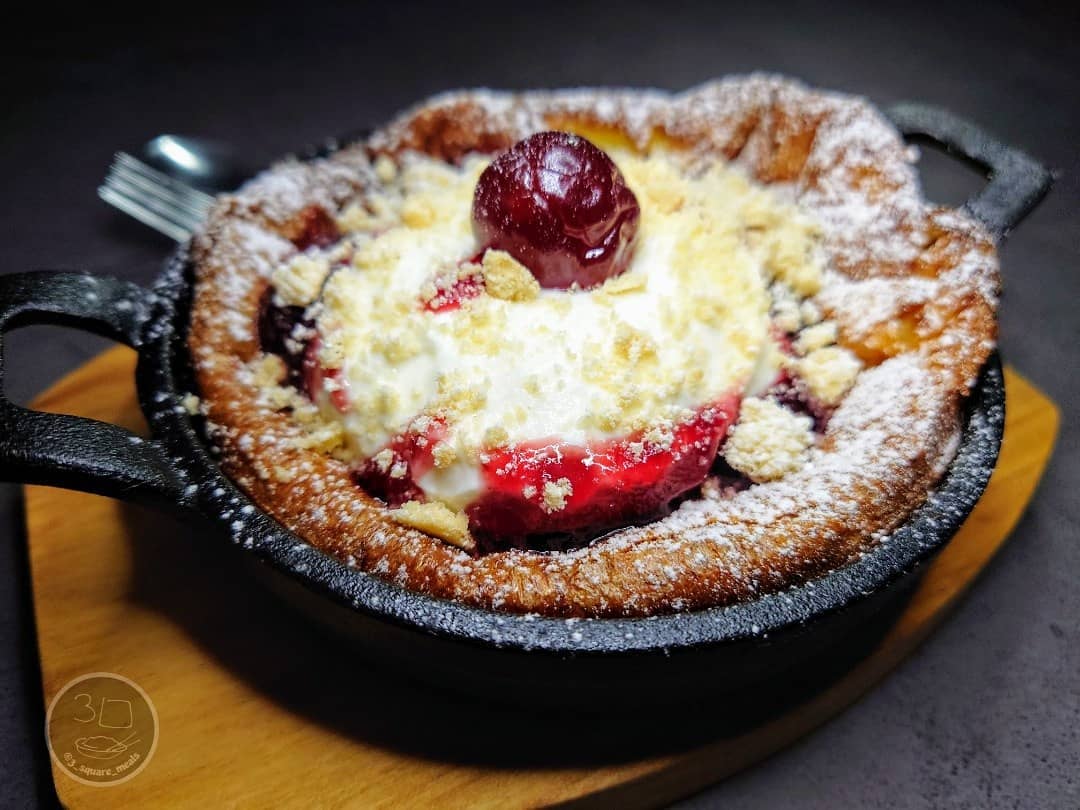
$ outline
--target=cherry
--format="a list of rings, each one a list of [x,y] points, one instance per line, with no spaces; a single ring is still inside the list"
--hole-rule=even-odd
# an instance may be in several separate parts
[[[813,429],[816,433],[824,434],[834,410],[824,404],[810,393],[800,379],[785,369],[773,385],[768,389],[765,395],[771,397],[779,404],[791,410],[797,414],[805,414],[813,419]]]
[[[281,356],[288,370],[290,383],[299,387],[301,382],[304,352],[294,352],[290,350],[291,337],[298,326],[311,327],[312,323],[304,318],[304,308],[299,306],[276,306],[273,301],[273,289],[269,287],[259,303],[258,332],[260,347],[264,352]]]
[[[617,167],[603,151],[584,138],[564,132],[548,131],[528,136],[493,161],[481,174],[475,192],[472,212],[474,233],[482,247],[505,250],[529,269],[543,288],[566,289],[575,284],[582,288],[591,288],[626,270],[640,216],[639,204]]]
[[[377,462],[378,454],[364,462],[352,473],[354,481],[370,494],[382,500],[392,507],[397,507],[411,500],[425,500],[424,493],[415,482],[434,467],[433,449],[436,443],[446,436],[445,421],[432,417],[421,430],[414,430],[400,434],[390,440],[385,449],[390,450],[391,458],[389,462]]]
[[[328,389],[331,404],[341,413],[346,413],[350,408],[349,385],[348,380],[340,368],[326,368],[319,362],[319,351],[322,344],[320,339],[317,335],[307,343],[302,362],[302,375],[303,389],[314,402],[320,390]]]
[[[781,368],[764,395],[797,414],[809,415],[813,421],[813,429],[816,433],[824,434],[834,410],[827,406],[811,394],[802,380],[789,368]],[[793,335],[783,331],[773,324],[771,328],[771,334],[782,354],[790,358],[797,357],[794,347]]]
[[[582,535],[617,528],[660,516],[670,509],[670,503],[702,483],[715,459],[719,445],[739,409],[738,397],[730,396],[698,412],[695,418],[676,427],[669,447],[643,444],[639,435],[593,442],[585,446],[556,441],[538,441],[507,447],[488,453],[482,470],[486,491],[466,509],[471,529],[482,538],[484,547],[490,549],[520,545],[533,546],[535,537],[557,533]],[[545,485],[561,481],[569,485],[561,510],[545,509]]]
[[[753,483],[749,477],[731,467],[723,456],[722,447],[713,464],[709,474],[716,477],[718,485],[722,488],[736,492],[740,492],[749,488]]]

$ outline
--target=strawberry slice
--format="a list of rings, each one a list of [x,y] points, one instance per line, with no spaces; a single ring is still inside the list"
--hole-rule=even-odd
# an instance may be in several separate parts
[[[650,443],[640,434],[580,446],[555,440],[521,444],[488,453],[482,470],[487,491],[466,509],[472,530],[510,544],[535,534],[595,532],[623,526],[666,512],[672,500],[701,484],[717,454],[719,445],[738,412],[739,398],[733,394],[699,411],[694,418],[675,427],[669,443]]]

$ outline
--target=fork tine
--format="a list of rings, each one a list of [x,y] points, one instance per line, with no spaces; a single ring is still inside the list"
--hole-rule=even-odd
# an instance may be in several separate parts
[[[150,209],[167,218],[192,229],[196,227],[204,220],[206,212],[202,212],[187,208],[178,204],[174,198],[159,195],[149,192],[141,186],[130,183],[126,177],[117,174],[113,174],[106,178],[106,185],[143,206]]]
[[[129,176],[121,173],[112,173],[106,177],[105,184],[113,189],[168,218],[195,226],[202,222],[206,215],[206,210],[199,210],[188,206],[166,193],[161,193],[138,182],[133,182]]]
[[[144,177],[150,182],[159,187],[169,190],[202,207],[209,207],[214,201],[213,196],[165,174],[126,152],[121,151],[114,154],[114,165],[119,164]]]
[[[134,201],[109,185],[105,184],[98,188],[98,196],[109,204],[178,242],[185,242],[191,235],[193,228],[188,228],[162,216]]]
[[[167,205],[189,212],[201,219],[206,215],[213,202],[213,198],[188,187],[184,190],[162,185],[149,177],[131,169],[128,165],[115,161],[110,170],[110,176],[132,187],[139,189],[141,193],[157,198]]]

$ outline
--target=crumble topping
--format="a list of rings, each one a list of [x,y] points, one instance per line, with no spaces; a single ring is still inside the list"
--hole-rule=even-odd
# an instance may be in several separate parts
[[[329,261],[324,257],[315,257],[299,254],[285,266],[275,269],[271,277],[277,298],[285,305],[307,306],[314,302],[319,294],[323,283],[330,271]]]
[[[388,185],[396,179],[397,173],[397,166],[393,159],[385,154],[379,154],[374,161],[374,168],[375,174],[380,183],[384,185]]]
[[[801,468],[807,462],[809,449],[813,444],[812,421],[810,417],[795,413],[770,400],[753,397],[743,401],[739,420],[732,429],[724,449],[724,457],[728,464],[757,483],[778,479]]]
[[[391,180],[348,205],[337,221],[353,251],[331,275],[319,252],[295,258],[271,276],[285,288],[282,301],[309,305],[321,340],[318,356],[322,367],[335,370],[316,400],[324,419],[341,424],[344,444],[336,454],[359,460],[373,457],[420,413],[445,419],[446,432],[433,451],[434,466],[418,483],[428,497],[460,510],[482,489],[476,459],[489,449],[547,436],[578,443],[642,432],[644,449],[670,446],[673,429],[698,409],[773,373],[781,366],[769,329],[778,290],[800,329],[800,300],[819,287],[824,265],[819,229],[810,217],[722,161],[703,163],[663,149],[644,155],[625,150],[611,155],[644,205],[639,234],[627,271],[588,291],[542,290],[529,270],[503,251],[488,250],[476,265],[470,215],[473,188],[488,159],[468,154],[456,165],[408,151],[375,170]],[[558,511],[565,496],[555,484],[541,493],[545,508]],[[331,397],[338,390],[347,394],[347,408]]]
[[[495,298],[508,301],[527,301],[539,297],[541,287],[534,276],[522,265],[507,252],[493,249],[485,252],[482,262],[482,273],[486,293]]]
[[[380,471],[384,473],[389,473],[395,460],[395,454],[391,449],[385,448],[374,456],[372,460]]]
[[[571,482],[567,478],[563,477],[555,481],[549,481],[545,482],[543,490],[543,500],[545,511],[550,513],[563,510],[566,506],[567,498],[573,494],[573,487]]]
[[[491,249],[476,259],[469,215],[473,187],[487,159],[469,154],[456,166],[412,152],[379,160],[376,171],[387,183],[348,205],[337,220],[346,237],[332,248],[298,254],[270,272],[278,303],[304,307],[317,324],[318,358],[326,373],[314,405],[299,405],[282,389],[263,398],[291,406],[303,431],[291,444],[321,450],[353,463],[371,459],[379,473],[400,480],[408,467],[385,446],[394,436],[417,431],[415,418],[439,417],[447,431],[431,448],[431,468],[416,482],[430,501],[460,511],[485,489],[477,466],[488,451],[538,437],[558,437],[573,444],[636,433],[642,438],[627,445],[634,459],[670,449],[677,427],[693,418],[696,409],[732,393],[760,394],[785,367],[804,378],[807,389],[827,407],[837,404],[862,366],[849,351],[836,347],[837,329],[808,297],[820,290],[826,265],[818,227],[811,217],[723,162],[702,163],[661,149],[646,155],[623,151],[613,155],[643,205],[640,236],[627,271],[588,291],[542,290],[531,272],[505,251]],[[728,443],[736,461],[728,463],[754,480],[771,480],[805,461],[804,417],[787,419],[754,402]],[[547,513],[562,512],[573,489],[568,478],[545,482],[534,495]],[[281,365],[263,369],[261,385],[289,389]],[[781,350],[776,330],[792,336],[793,357]]]
[[[285,380],[287,370],[285,364],[281,357],[271,354],[262,354],[252,361],[249,369],[251,377],[251,382],[265,394],[271,394],[277,397],[277,392],[272,390]],[[291,406],[295,390],[290,387],[285,392],[288,396],[288,401],[282,403],[281,407]]]
[[[827,321],[808,326],[800,331],[796,339],[794,346],[799,353],[805,355],[815,350],[837,343],[838,331],[835,322]]]
[[[811,351],[795,363],[800,375],[807,385],[811,393],[824,404],[831,406],[837,405],[854,383],[857,376],[862,367],[862,362],[849,349],[839,346],[824,346]]]

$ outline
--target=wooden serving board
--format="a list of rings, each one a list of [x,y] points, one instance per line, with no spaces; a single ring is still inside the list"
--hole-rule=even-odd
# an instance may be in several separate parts
[[[562,731],[519,735],[531,744],[512,745],[506,735],[537,720],[526,711],[479,703],[390,675],[328,640],[172,519],[101,497],[36,486],[26,488],[26,518],[45,705],[70,679],[96,671],[116,672],[138,683],[155,703],[160,723],[159,744],[147,768],[123,784],[99,788],[78,783],[54,766],[55,785],[63,804],[74,807],[269,807],[532,806],[565,803],[647,807],[694,792],[786,746],[852,704],[923,640],[1005,541],[1030,499],[1053,447],[1059,416],[1052,402],[1014,371],[1006,371],[1008,414],[1003,449],[989,489],[961,531],[928,568],[913,598],[860,658],[778,717],[775,705],[750,706],[749,722],[731,729],[703,725],[698,714],[686,711],[686,723],[699,725],[690,743],[676,750],[653,746],[647,717],[639,725],[646,741],[628,747],[625,733],[598,733],[585,755],[571,741],[594,722],[582,715],[568,716]],[[86,415],[145,432],[131,383],[135,353],[121,347],[104,353],[55,385],[35,403],[40,409]]]

